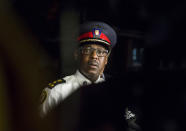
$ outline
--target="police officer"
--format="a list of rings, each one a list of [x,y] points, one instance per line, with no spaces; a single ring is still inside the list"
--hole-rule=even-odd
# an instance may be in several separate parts
[[[103,22],[100,22],[94,21],[92,22],[87,22],[81,25],[80,28],[80,34],[78,38],[79,43],[79,47],[75,53],[75,58],[78,62],[78,68],[75,74],[68,76],[67,76],[62,79],[60,79],[49,84],[49,86],[44,89],[41,96],[41,105],[40,110],[41,116],[44,116],[50,110],[55,106],[57,105],[72,93],[80,87],[84,85],[88,85],[92,83],[99,83],[105,81],[104,74],[103,74],[106,64],[107,64],[109,55],[117,40],[117,36],[116,33],[112,27],[107,24]]]

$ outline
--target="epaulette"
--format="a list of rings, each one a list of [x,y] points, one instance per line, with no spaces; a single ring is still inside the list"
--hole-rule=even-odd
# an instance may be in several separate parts
[[[67,82],[63,79],[59,79],[53,82],[48,84],[48,88],[52,89],[54,87],[59,84]]]

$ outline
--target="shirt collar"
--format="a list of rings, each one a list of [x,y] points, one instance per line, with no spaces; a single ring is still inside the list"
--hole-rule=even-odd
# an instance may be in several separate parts
[[[80,85],[83,85],[85,83],[88,85],[92,83],[89,79],[87,79],[78,69],[75,74],[75,76],[77,79]],[[105,81],[104,77],[100,77],[99,75],[98,79],[93,83],[97,83]]]

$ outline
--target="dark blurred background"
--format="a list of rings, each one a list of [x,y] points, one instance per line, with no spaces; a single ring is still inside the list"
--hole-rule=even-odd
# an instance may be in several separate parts
[[[73,67],[65,63],[71,63],[68,58],[66,58],[62,55],[67,52],[66,56],[70,55],[76,43],[72,44],[73,40],[68,40],[76,37],[78,29],[78,24],[88,20],[100,20],[112,25],[116,29],[118,36],[118,43],[116,47],[113,51],[113,55],[111,59],[110,66],[108,70],[109,73],[116,73],[134,70],[138,70],[146,66],[146,68],[164,70],[185,69],[185,55],[184,47],[185,39],[184,35],[185,27],[185,1],[164,1],[156,0],[150,2],[145,0],[141,1],[131,0],[130,1],[126,0],[101,0],[88,1],[82,0],[44,0],[46,1],[38,0],[12,0],[12,5],[27,25],[32,33],[38,40],[41,45],[46,51],[46,52],[51,58],[51,62],[47,62],[50,69],[56,72],[56,75],[61,75],[61,71],[68,72],[72,72]],[[62,47],[68,50],[65,52],[65,51]]]
[[[25,85],[32,83],[30,86],[35,92],[35,100],[43,88],[50,82],[61,77],[65,76],[74,72],[76,68],[73,56],[73,52],[77,45],[76,39],[78,34],[78,28],[80,23],[89,20],[94,20],[103,21],[111,25],[116,30],[118,37],[118,41],[115,48],[112,51],[105,73],[113,76],[120,77],[117,86],[126,86],[122,81],[123,75],[128,75],[132,86],[129,86],[133,92],[132,100],[141,110],[144,121],[143,125],[148,130],[177,131],[185,130],[184,119],[186,112],[186,91],[185,86],[186,56],[185,46],[186,12],[186,1],[178,0],[169,1],[155,0],[144,0],[140,1],[136,0],[95,0],[93,1],[83,0],[10,0],[6,7],[2,1],[2,14],[9,15],[6,10],[10,9],[16,15],[15,19],[19,19],[21,23],[8,19],[6,23],[3,15],[1,15],[1,27],[5,25],[10,28],[1,31],[3,37],[6,31],[13,32],[6,35],[9,47],[14,47],[14,49],[5,48],[1,48],[1,53],[4,63],[8,81],[12,81],[16,84],[11,84],[7,86],[9,91],[7,97],[12,96],[8,101],[18,110],[18,115],[13,115],[13,121],[16,121],[22,111],[22,103],[16,105],[14,100],[18,97],[14,94],[18,87],[16,85],[18,77],[17,72],[12,69],[19,58],[18,55],[12,65],[9,59],[11,59],[8,52],[14,52],[13,56],[18,51],[23,58],[18,62],[22,66],[17,70],[25,70],[24,74],[31,73],[32,77],[27,77],[30,81],[23,86],[21,79],[19,83],[20,90],[25,89]],[[16,41],[17,36],[13,35],[18,31],[11,27],[11,23],[16,24],[24,25],[27,34],[22,33],[23,39],[26,34],[33,40],[31,44],[34,49],[37,48],[37,50],[30,50],[30,47],[22,48],[27,45],[24,40],[21,44]],[[35,69],[39,74],[36,79],[29,69]],[[37,56],[37,66],[32,58]],[[19,100],[23,102],[21,94]],[[32,80],[35,80],[35,86],[33,84]],[[11,71],[16,72],[11,75]],[[19,121],[25,121],[24,118]],[[20,129],[23,129],[20,123]],[[7,45],[5,40],[1,40],[4,42]],[[30,127],[25,125],[25,128]],[[12,40],[10,43],[8,39]],[[27,57],[28,53],[30,57]],[[14,46],[11,45],[13,42]],[[27,64],[29,64],[27,69]],[[23,91],[26,95],[27,93]]]

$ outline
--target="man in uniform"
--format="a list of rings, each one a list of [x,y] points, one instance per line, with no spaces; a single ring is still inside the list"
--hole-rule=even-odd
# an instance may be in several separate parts
[[[43,90],[41,97],[41,104],[42,102],[40,109],[41,116],[43,116],[47,114],[47,112],[57,105],[80,87],[84,85],[89,85],[93,83],[99,83],[105,81],[104,74],[103,74],[106,64],[107,64],[109,55],[117,40],[117,36],[116,33],[112,27],[107,24],[103,22],[86,22],[80,26],[80,34],[78,39],[79,43],[79,47],[75,53],[75,59],[77,60],[78,64],[78,68],[75,74],[68,76],[67,76],[62,79],[60,79],[49,84],[49,86]]]

